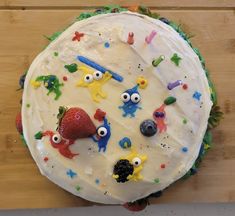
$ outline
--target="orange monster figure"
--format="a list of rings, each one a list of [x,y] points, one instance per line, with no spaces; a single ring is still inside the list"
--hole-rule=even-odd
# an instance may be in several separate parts
[[[165,132],[167,129],[167,125],[165,123],[165,115],[166,117],[165,109],[166,105],[164,104],[162,104],[161,107],[158,108],[154,111],[153,116],[154,120],[155,120],[160,133]]]

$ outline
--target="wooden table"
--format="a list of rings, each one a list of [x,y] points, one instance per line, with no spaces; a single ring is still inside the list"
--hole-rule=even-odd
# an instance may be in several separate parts
[[[16,114],[20,109],[21,91],[15,91],[18,87],[18,78],[29,66],[33,59],[45,46],[48,42],[42,35],[49,35],[71,23],[82,11],[92,10],[99,6],[110,4],[111,0],[85,0],[81,1],[67,0],[0,0],[0,7],[0,113],[0,207],[9,209],[24,208],[68,207],[89,205],[92,204],[72,195],[52,183],[40,174],[26,147],[22,144],[16,131],[14,123]],[[214,147],[209,152],[202,164],[199,173],[186,181],[180,181],[165,191],[163,196],[158,199],[151,200],[152,203],[164,203],[175,202],[179,203],[200,202],[235,202],[235,196],[235,94],[234,90],[235,80],[235,0],[157,0],[135,1],[118,0],[112,2],[125,6],[143,3],[159,13],[181,24],[185,31],[197,35],[192,40],[194,45],[200,49],[205,58],[213,80],[217,88],[220,104],[225,115],[220,127],[214,130]]]

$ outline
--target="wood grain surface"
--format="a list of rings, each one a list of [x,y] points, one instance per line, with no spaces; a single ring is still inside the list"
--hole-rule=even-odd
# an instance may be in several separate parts
[[[44,208],[82,206],[91,205],[91,203],[70,194],[52,183],[40,174],[26,147],[22,143],[15,129],[14,123],[16,114],[20,109],[21,91],[15,91],[18,87],[18,78],[27,69],[34,58],[48,43],[42,35],[49,35],[58,30],[62,29],[70,23],[83,11],[92,10],[96,7],[113,3],[124,5],[133,5],[144,4],[154,9],[163,16],[182,24],[184,30],[195,35],[192,40],[195,47],[200,49],[206,60],[207,66],[211,72],[211,76],[218,92],[220,106],[225,114],[224,119],[219,127],[213,131],[214,137],[214,145],[205,158],[197,174],[185,181],[179,181],[165,191],[163,196],[157,199],[152,199],[150,203],[166,203],[173,202],[178,203],[201,202],[235,202],[235,98],[234,94],[235,78],[235,0],[184,0],[180,1],[172,0],[165,0],[127,1],[121,0],[117,1],[103,0],[99,1],[93,0],[80,1],[66,0],[4,0],[0,0],[0,6],[0,208],[10,209],[23,208]]]

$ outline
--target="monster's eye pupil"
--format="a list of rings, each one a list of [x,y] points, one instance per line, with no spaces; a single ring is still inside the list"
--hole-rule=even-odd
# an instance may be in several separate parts
[[[135,161],[135,164],[138,165],[139,164],[138,161]]]
[[[104,135],[104,131],[100,131],[100,134],[103,135]]]
[[[88,81],[90,79],[88,75],[86,78]]]
[[[127,99],[127,95],[124,95],[124,99]]]
[[[54,137],[54,140],[57,141],[59,139],[56,137]]]
[[[138,100],[138,97],[135,97],[135,100]]]

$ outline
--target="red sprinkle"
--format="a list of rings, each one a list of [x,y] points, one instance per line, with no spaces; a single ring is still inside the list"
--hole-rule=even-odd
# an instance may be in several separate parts
[[[134,33],[133,32],[129,32],[128,36],[127,43],[131,45],[134,44]]]
[[[75,40],[80,41],[81,37],[85,36],[84,35],[84,33],[80,33],[76,31],[74,34],[76,35],[72,38],[72,41],[77,41]]]
[[[63,76],[63,80],[66,81],[69,79],[65,76]]]
[[[160,168],[161,167],[163,169],[167,166],[165,164],[161,164]]]
[[[50,159],[48,157],[44,157],[44,161],[46,162]]]
[[[188,88],[188,85],[187,84],[183,84],[182,88],[185,90],[189,89]]]
[[[94,118],[99,121],[101,121],[99,122],[103,121],[104,118],[106,114],[107,113],[101,110],[102,109],[97,109],[95,115],[94,113]]]

